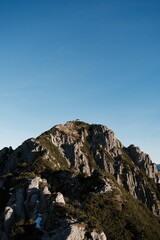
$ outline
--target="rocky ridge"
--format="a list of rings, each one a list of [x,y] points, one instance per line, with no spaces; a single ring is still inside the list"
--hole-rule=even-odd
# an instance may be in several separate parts
[[[118,140],[117,140],[113,131],[104,126],[96,124],[89,124],[78,121],[71,121],[63,125],[57,125],[36,138],[32,138],[26,141],[14,151],[12,148],[5,148],[0,151],[0,180],[1,222],[0,239],[17,239],[22,236],[27,239],[29,232],[32,231],[33,235],[33,239],[65,239],[72,240],[91,239],[95,240],[116,239],[134,239],[134,235],[140,234],[138,239],[142,239],[147,236],[146,240],[156,236],[160,240],[160,233],[156,233],[139,230],[137,225],[132,226],[132,216],[128,216],[129,204],[134,203],[137,207],[138,211],[142,211],[144,215],[152,217],[154,225],[158,227],[158,220],[160,213],[160,193],[159,195],[160,174],[156,166],[151,160],[149,156],[133,145],[126,147]],[[121,228],[122,233],[117,235],[110,230],[113,224],[104,226],[100,217],[102,213],[106,211],[104,219],[112,216],[113,206],[116,214],[124,225]],[[144,222],[143,218],[140,223],[146,225],[147,217]],[[125,213],[124,220],[120,218]],[[143,210],[147,206],[150,211],[149,213],[147,209]]]

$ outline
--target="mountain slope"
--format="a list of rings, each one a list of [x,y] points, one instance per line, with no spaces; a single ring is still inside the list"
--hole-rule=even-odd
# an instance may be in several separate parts
[[[19,147],[15,151],[11,148],[5,148],[0,151],[0,202],[1,224],[0,239],[28,239],[30,232],[32,232],[32,239],[66,239],[70,240],[75,239],[79,240],[84,239],[160,239],[160,191],[159,193],[160,174],[155,164],[153,164],[149,156],[133,145],[126,147],[116,138],[113,132],[105,126],[94,124],[89,124],[78,121],[71,121],[63,125],[57,125],[44,133],[35,139],[30,139],[26,141]]]
[[[160,164],[157,164],[157,169],[160,170]]]

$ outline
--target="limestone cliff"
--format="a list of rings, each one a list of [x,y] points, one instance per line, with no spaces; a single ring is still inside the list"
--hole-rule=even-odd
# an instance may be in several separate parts
[[[160,239],[159,225],[160,205],[160,174],[155,164],[153,164],[149,156],[133,145],[126,147],[117,139],[112,131],[104,126],[96,124],[89,124],[78,121],[71,121],[63,125],[57,125],[36,138],[32,138],[26,141],[14,151],[12,148],[5,148],[0,151],[0,200],[1,204],[0,209],[1,216],[0,229],[0,239],[19,239],[19,237],[27,238],[32,230],[33,239],[60,239],[76,240],[87,239],[110,239],[135,239],[136,235],[140,239]],[[152,226],[148,230],[149,219],[152,219]],[[135,219],[139,224],[134,223]],[[119,234],[114,231],[120,231]],[[141,229],[138,225],[142,225]],[[147,217],[142,218],[142,215]]]

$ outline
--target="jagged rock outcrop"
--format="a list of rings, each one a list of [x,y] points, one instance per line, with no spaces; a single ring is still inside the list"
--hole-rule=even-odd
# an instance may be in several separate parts
[[[124,219],[123,227],[125,230],[121,239],[128,239],[124,236],[135,236],[135,233],[141,239],[141,231],[131,223],[131,216],[128,215],[128,203],[137,200],[148,207],[153,214],[160,216],[160,174],[155,164],[153,164],[149,156],[133,145],[126,147],[116,138],[114,133],[106,127],[98,124],[89,124],[78,121],[71,121],[63,125],[57,125],[36,138],[30,138],[15,150],[11,148],[5,148],[0,151],[0,214],[1,212],[0,236],[5,239],[14,238],[18,234],[27,234],[29,227],[39,239],[66,239],[70,240],[93,239],[91,240],[119,239],[119,236],[110,232],[107,223],[103,224],[110,215],[112,220],[116,214],[121,219],[122,212],[126,212]],[[113,206],[116,212],[113,216],[109,206]],[[130,198],[134,197],[135,200],[129,200],[126,192],[129,193]],[[154,225],[158,224],[152,215],[153,219]],[[99,214],[106,217],[100,218]],[[141,211],[149,211],[147,210],[138,210]]]
[[[10,194],[11,195],[8,202],[6,207],[5,208],[5,231],[9,231],[13,224],[16,220],[21,220],[21,219],[25,220],[29,217],[31,219],[35,220],[37,217],[40,211],[45,212],[47,207],[47,199],[45,198],[45,194],[44,189],[48,186],[43,186],[43,183],[47,184],[45,180],[40,178],[41,177],[36,177],[32,179],[30,179],[27,181],[21,186],[13,188]],[[42,184],[42,186],[40,190],[39,185]],[[47,194],[48,196],[48,192],[47,190]]]
[[[65,228],[61,229],[61,227],[50,239],[49,237],[48,240],[57,240],[57,239],[62,240],[64,239],[69,240],[83,240],[87,239],[98,240],[107,240],[106,235],[105,236],[104,232],[99,232],[95,230],[94,230],[90,233],[88,233],[86,229],[84,224],[72,224]],[[47,240],[47,239],[48,238],[42,238],[43,240]]]
[[[70,240],[85,240],[89,239],[96,240],[107,240],[106,236],[104,233],[104,232],[93,230],[91,233],[87,232],[85,224],[71,223],[73,224],[70,224],[64,228],[65,227],[60,227],[56,232],[56,233],[51,236],[53,237],[45,236],[45,234],[42,238],[42,240],[58,240],[56,239],[63,240],[63,239]]]
[[[64,199],[63,194],[62,194],[59,192],[58,191],[55,201],[57,203],[66,205],[65,204],[65,200]]]
[[[135,147],[134,145],[130,145],[127,149],[129,155],[135,164],[137,166],[143,171],[144,171],[147,177],[153,179],[156,183],[160,183],[160,175],[158,170],[156,164],[152,163],[152,162],[148,154],[145,154],[145,153],[141,151],[139,147]]]
[[[23,164],[28,164],[33,162],[34,160],[43,155],[44,159],[46,154],[47,155],[46,151],[39,143],[36,139],[32,138],[27,140],[24,143],[14,151],[10,150],[11,153],[9,154],[7,159],[4,161],[3,162],[3,168],[0,169],[0,173],[1,175],[6,174],[11,172],[13,173],[17,171],[18,167],[20,167],[22,163]],[[3,157],[2,153],[1,155],[0,153],[0,162],[2,161]]]

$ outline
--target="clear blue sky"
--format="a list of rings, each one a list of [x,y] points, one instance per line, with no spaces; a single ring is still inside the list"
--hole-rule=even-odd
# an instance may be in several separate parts
[[[154,162],[160,162],[160,0],[154,0],[78,0],[0,0],[0,149],[11,145],[15,148],[28,138],[35,137],[56,124],[79,118],[90,123],[101,123],[106,125],[114,131],[123,144],[127,146],[133,143],[149,154]]]

